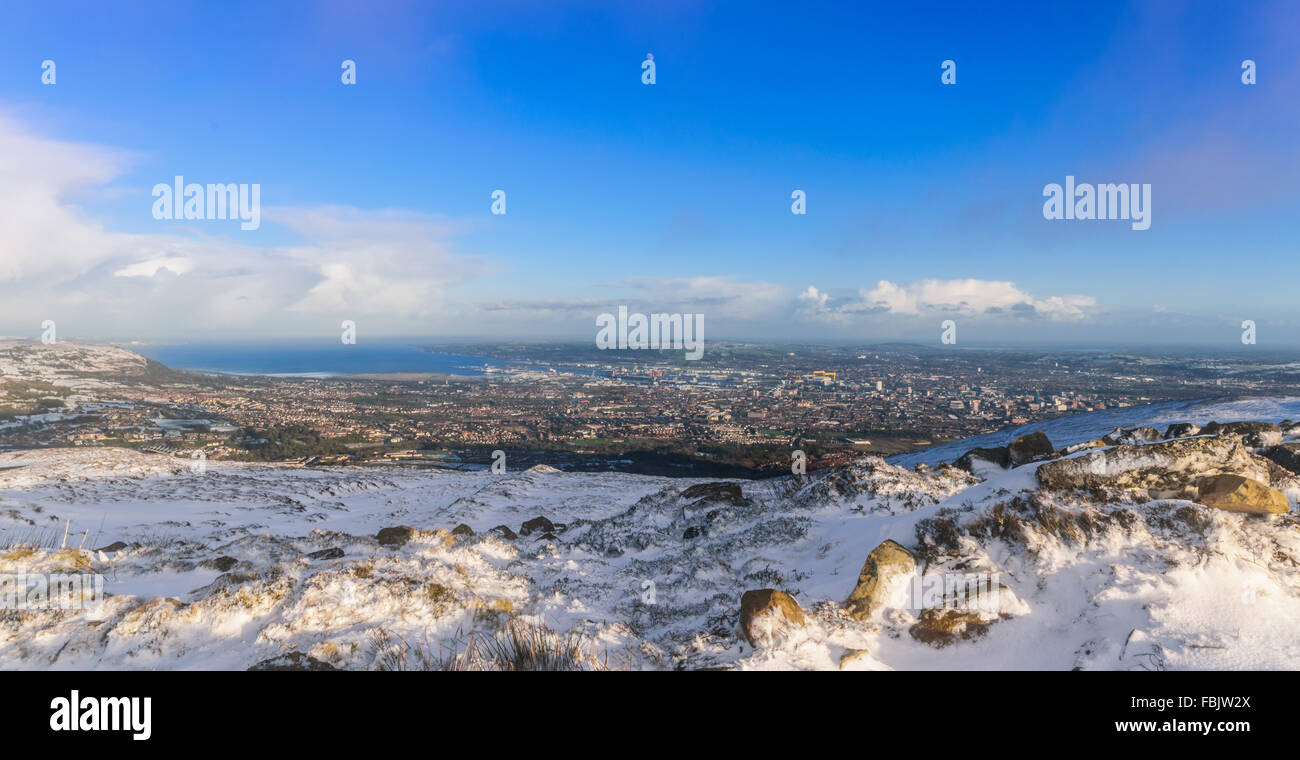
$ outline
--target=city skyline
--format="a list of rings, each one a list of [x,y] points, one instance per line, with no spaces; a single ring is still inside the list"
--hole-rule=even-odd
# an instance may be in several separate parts
[[[185,14],[71,4],[65,9],[14,9],[0,45],[0,248],[0,332],[35,339],[48,319],[68,338],[159,341],[337,340],[342,320],[356,321],[359,338],[592,340],[600,314],[617,310],[703,314],[706,340],[793,340],[832,344],[904,340],[938,344],[943,320],[958,322],[958,345],[1199,345],[1240,351],[1244,320],[1256,323],[1259,349],[1300,344],[1288,292],[1293,289],[1297,153],[1281,124],[1296,122],[1300,63],[1289,44],[1297,10],[1282,2],[1250,10],[1100,2],[1087,18],[1066,10],[846,9],[631,4],[614,10],[580,2],[555,8],[393,5],[362,10],[339,2],[289,26],[290,5],[237,4]],[[1147,229],[1123,220],[1044,219],[1045,190],[1076,181],[1149,188]],[[248,230],[235,217],[192,221],[157,218],[155,186],[232,183],[260,189],[257,224]],[[655,82],[643,83],[646,55],[654,55]],[[498,189],[505,192],[506,214],[492,214]],[[1255,84],[1244,83],[1243,61],[1252,61]],[[233,26],[249,34],[231,45]]]

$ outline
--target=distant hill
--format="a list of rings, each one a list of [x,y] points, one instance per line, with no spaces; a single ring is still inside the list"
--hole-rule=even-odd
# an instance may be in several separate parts
[[[126,349],[114,346],[78,343],[63,340],[49,346],[35,341],[5,340],[0,342],[0,377],[17,379],[50,381],[73,377],[100,376],[133,377],[143,376],[151,372],[150,360]]]

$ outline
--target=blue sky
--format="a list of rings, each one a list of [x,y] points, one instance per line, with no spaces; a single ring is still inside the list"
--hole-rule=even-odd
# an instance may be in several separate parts
[[[33,336],[48,317],[68,336],[167,339],[334,336],[342,319],[356,319],[360,335],[589,338],[596,314],[616,308],[704,313],[712,338],[938,339],[940,320],[955,317],[965,338],[978,342],[1237,342],[1243,318],[1258,321],[1260,344],[1300,344],[1295,315],[1300,104],[1300,11],[1293,3],[924,4],[594,3],[90,3],[13,7],[0,34],[0,163],[0,225],[12,231],[0,239],[0,331]],[[232,221],[179,222],[153,219],[151,188],[181,173],[190,182],[260,183],[264,224],[247,232]],[[1150,183],[1152,228],[1134,232],[1126,222],[1043,220],[1042,188],[1071,174],[1083,182]],[[658,64],[654,86],[639,81],[647,52]],[[793,189],[807,192],[808,214],[789,213]],[[357,85],[339,82],[343,59],[357,61]],[[494,189],[507,192],[508,214],[489,214]],[[1241,84],[1241,60],[1256,61],[1258,84]],[[957,84],[939,83],[944,59],[957,62]],[[40,83],[44,59],[56,61],[57,84]]]

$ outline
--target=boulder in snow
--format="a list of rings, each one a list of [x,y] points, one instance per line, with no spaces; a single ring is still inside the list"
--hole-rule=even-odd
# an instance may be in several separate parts
[[[892,540],[886,540],[874,549],[868,556],[861,570],[857,584],[846,602],[850,616],[858,620],[866,620],[880,607],[897,584],[911,578],[917,567],[914,555],[909,550]]]
[[[222,556],[211,560],[203,561],[202,565],[212,568],[224,573],[228,571],[239,562],[236,558],[228,556]]]
[[[978,463],[983,463],[985,467],[992,465],[1005,469],[1009,464],[1009,452],[1007,447],[986,448],[982,447],[969,450],[954,462],[954,466],[977,475]]]
[[[1186,422],[1184,423],[1173,423],[1167,427],[1163,437],[1170,439],[1186,437],[1197,435],[1201,432],[1201,427],[1193,423]]]
[[[409,526],[398,526],[380,529],[376,537],[379,544],[396,548],[401,546],[408,542],[415,534],[415,529]]]
[[[1141,426],[1129,429],[1117,427],[1110,433],[1103,437],[1103,441],[1110,445],[1138,445],[1162,440],[1161,432],[1152,427]]]
[[[1109,445],[1104,440],[1097,439],[1090,440],[1067,446],[1061,451],[1062,456],[1069,455],[1083,451],[1099,448],[1103,448]]]
[[[977,612],[971,610],[940,608],[922,610],[917,622],[908,630],[913,638],[936,647],[943,647],[961,640],[969,640],[982,636],[995,619],[987,619]]]
[[[261,661],[250,667],[248,671],[336,671],[340,669],[327,662],[317,659],[299,651],[295,651]]]
[[[1282,428],[1277,424],[1262,422],[1241,421],[1224,424],[1212,422],[1202,429],[1201,434],[1212,434],[1221,436],[1234,435],[1240,435],[1245,446],[1256,448],[1278,445],[1282,442]]]
[[[555,530],[555,525],[545,517],[539,516],[523,523],[518,534],[526,536],[538,531],[545,533],[549,533]]]
[[[341,548],[333,547],[312,552],[306,555],[310,560],[322,560],[342,558],[346,555]]]
[[[806,619],[800,606],[794,598],[787,593],[774,589],[760,589],[745,591],[741,598],[740,627],[749,643],[756,648],[774,643],[791,629],[803,625]]]
[[[1015,467],[1052,456],[1055,452],[1049,438],[1043,432],[1039,431],[1014,439],[1007,447],[1009,461],[1011,466]]]
[[[1197,501],[1207,506],[1228,511],[1255,514],[1282,514],[1290,511],[1290,506],[1286,497],[1280,492],[1260,482],[1237,475],[1223,474],[1200,479],[1197,483],[1199,495]]]
[[[1266,448],[1257,453],[1293,473],[1300,474],[1300,443],[1286,443]]]

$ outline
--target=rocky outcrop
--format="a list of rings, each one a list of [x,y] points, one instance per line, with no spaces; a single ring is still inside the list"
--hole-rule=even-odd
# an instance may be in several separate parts
[[[497,525],[488,532],[494,533],[500,537],[511,541],[515,540],[519,537],[512,529],[505,525]]]
[[[1277,430],[1264,430],[1249,432],[1242,436],[1243,444],[1251,448],[1260,449],[1280,445],[1283,439],[1283,432],[1279,429]]]
[[[1300,443],[1286,443],[1266,448],[1257,453],[1293,473],[1300,474]]]
[[[345,556],[344,552],[341,548],[333,547],[312,552],[306,555],[308,559],[317,561],[341,558]]]
[[[1005,468],[1009,466],[1010,460],[1008,448],[1004,446],[991,448],[974,448],[966,452],[954,462],[954,466],[976,475],[977,463],[982,463],[994,465],[1000,468]]]
[[[522,524],[519,533],[520,535],[527,536],[535,532],[550,533],[555,530],[555,525],[545,517],[540,516],[527,521]]]
[[[721,502],[737,506],[745,505],[746,501],[743,496],[741,486],[735,483],[715,482],[692,485],[681,493],[681,499],[691,501]]]
[[[1201,427],[1193,423],[1186,422],[1184,423],[1173,423],[1167,427],[1164,436],[1167,439],[1172,439],[1193,436],[1201,433]]]
[[[248,668],[249,671],[336,671],[341,670],[327,662],[312,657],[302,652],[298,651],[284,654],[261,661]]]
[[[1176,439],[1138,446],[1126,445],[1095,451],[1070,459],[1062,459],[1042,464],[1035,473],[1041,486],[1055,490],[1109,488],[1129,490],[1150,489],[1160,498],[1170,498],[1169,493],[1180,493],[1197,479],[1211,475],[1234,474],[1267,483],[1272,482],[1276,465],[1251,453],[1236,435],[1223,437]]]
[[[869,456],[835,467],[824,468],[808,475],[809,483],[790,481],[789,503],[800,508],[823,508],[827,505],[834,505],[849,510],[864,510],[878,514],[898,514],[937,504],[943,499],[980,482],[969,471],[950,466],[910,470],[887,463],[882,458]]]
[[[1227,511],[1255,514],[1282,514],[1290,511],[1290,506],[1286,497],[1280,492],[1260,482],[1237,475],[1225,474],[1202,478],[1196,483],[1199,494],[1197,501],[1203,505]]]
[[[725,521],[752,505],[752,501],[744,497],[740,485],[733,483],[718,482],[698,484],[685,489],[677,499],[683,503],[674,522],[682,531],[682,540],[690,540],[709,535],[719,521]]]
[[[940,648],[961,640],[971,640],[984,635],[993,621],[986,619],[974,611],[955,609],[932,608],[921,611],[917,623],[909,628],[909,633],[919,641]]]
[[[402,546],[406,543],[415,535],[416,531],[412,526],[396,526],[381,529],[378,533],[376,539],[380,545],[395,548]]]
[[[1023,464],[1048,458],[1054,455],[1054,450],[1049,438],[1043,433],[1039,431],[1015,439],[1007,446],[1008,458],[1011,467],[1017,467]]]
[[[774,589],[747,590],[742,596],[739,625],[747,641],[756,648],[775,644],[792,629],[804,625],[806,620],[803,610],[794,598],[787,593]]]
[[[1083,451],[1099,448],[1103,448],[1109,445],[1105,441],[1098,439],[1091,440],[1067,446],[1060,452],[1063,456],[1077,453]]]
[[[1211,434],[1220,436],[1237,435],[1241,436],[1243,444],[1252,448],[1258,448],[1282,444],[1282,428],[1277,424],[1262,422],[1237,422],[1222,424],[1211,422],[1200,433],[1205,434]]]
[[[1016,438],[1005,446],[988,448],[984,447],[970,449],[954,462],[954,466],[976,474],[981,462],[1003,468],[1016,467],[1031,462],[1049,458],[1055,455],[1050,439],[1042,432],[1035,432]]]
[[[223,573],[227,572],[239,562],[236,558],[228,556],[221,556],[214,559],[208,560],[201,563],[203,566],[215,569]]]
[[[858,620],[865,620],[884,603],[888,595],[899,582],[905,582],[915,574],[917,567],[913,553],[893,540],[885,540],[868,555],[860,572],[858,580],[846,603],[849,615]]]
[[[1109,445],[1138,445],[1163,440],[1160,432],[1154,428],[1144,426],[1128,429],[1117,427],[1101,439]]]

